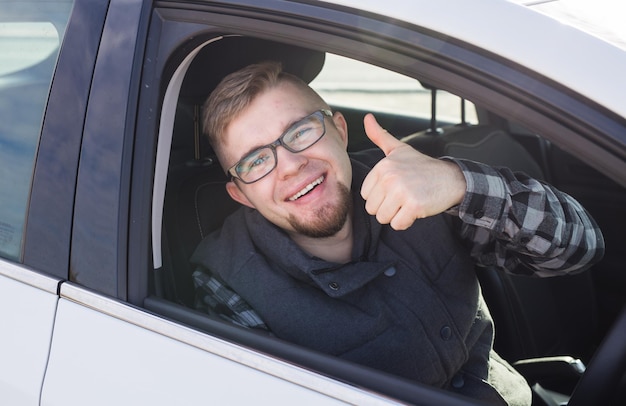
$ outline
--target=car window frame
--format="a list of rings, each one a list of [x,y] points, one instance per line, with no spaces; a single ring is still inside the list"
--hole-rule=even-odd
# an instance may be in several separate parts
[[[75,0],[59,56],[48,99],[34,171],[24,242],[23,263],[35,269],[65,279],[69,278],[71,238],[75,192],[81,141],[91,81],[101,34],[108,6],[108,0]]]
[[[128,266],[128,235],[130,204],[130,188],[136,133],[141,131],[137,125],[138,94],[141,87],[141,71],[149,17],[152,6],[150,2],[118,0],[111,0],[106,10],[106,17],[99,42],[86,104],[84,123],[81,133],[78,170],[76,176],[76,192],[72,208],[73,212],[70,239],[70,267],[69,280],[85,287],[122,300],[127,300]]]

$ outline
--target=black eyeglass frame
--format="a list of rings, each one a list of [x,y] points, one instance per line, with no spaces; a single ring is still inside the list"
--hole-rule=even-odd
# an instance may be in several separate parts
[[[288,128],[278,139],[271,143],[255,149],[243,157],[227,170],[227,175],[230,175],[233,180],[236,179],[245,184],[252,184],[262,179],[271,173],[276,167],[278,163],[276,149],[278,146],[282,146],[290,152],[295,153],[301,152],[316,144],[319,140],[323,138],[326,133],[326,127],[324,117],[332,117],[333,115],[331,110],[327,109],[320,109],[304,117]],[[266,173],[260,177],[252,181],[247,181],[241,178],[236,168],[249,156],[255,154],[259,151],[270,147],[274,157],[274,166]],[[315,141],[303,148],[299,149],[294,149],[288,146],[282,139],[295,127],[299,126],[304,121],[313,116],[318,117],[322,125],[322,133]]]

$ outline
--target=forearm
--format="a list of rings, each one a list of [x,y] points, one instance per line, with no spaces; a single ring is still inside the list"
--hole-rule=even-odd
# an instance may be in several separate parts
[[[461,221],[459,228],[460,235],[470,246],[471,254],[480,264],[497,266],[511,272],[521,272],[519,264],[524,264],[539,276],[551,276],[582,271],[601,259],[604,252],[604,243],[601,232],[592,218],[576,200],[550,186],[521,174],[513,174],[509,169],[496,169],[474,162],[454,160],[461,168],[466,179],[467,187],[466,196],[455,212]]]

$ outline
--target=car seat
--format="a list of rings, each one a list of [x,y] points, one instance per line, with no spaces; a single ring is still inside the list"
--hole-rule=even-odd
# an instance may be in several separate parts
[[[321,71],[325,58],[325,53],[267,40],[238,36],[224,36],[206,45],[198,54],[190,66],[181,87],[174,125],[164,206],[162,243],[164,270],[155,280],[156,294],[186,306],[192,306],[194,301],[194,289],[191,276],[193,267],[189,260],[196,246],[209,233],[221,226],[223,220],[239,206],[227,194],[225,185],[228,180],[201,130],[200,117],[201,106],[211,92],[226,75],[252,63],[268,60],[277,60],[281,62],[284,70],[309,82]]]

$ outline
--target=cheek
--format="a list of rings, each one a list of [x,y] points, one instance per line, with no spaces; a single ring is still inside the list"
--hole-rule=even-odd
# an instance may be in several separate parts
[[[347,154],[343,154],[337,157],[338,171],[339,173],[337,174],[339,181],[345,184],[349,189],[352,182],[352,165],[350,160]]]
[[[262,210],[275,202],[274,191],[275,190],[273,184],[272,179],[263,179],[258,183],[252,185],[253,187],[248,189],[246,194],[249,200],[257,209]]]

